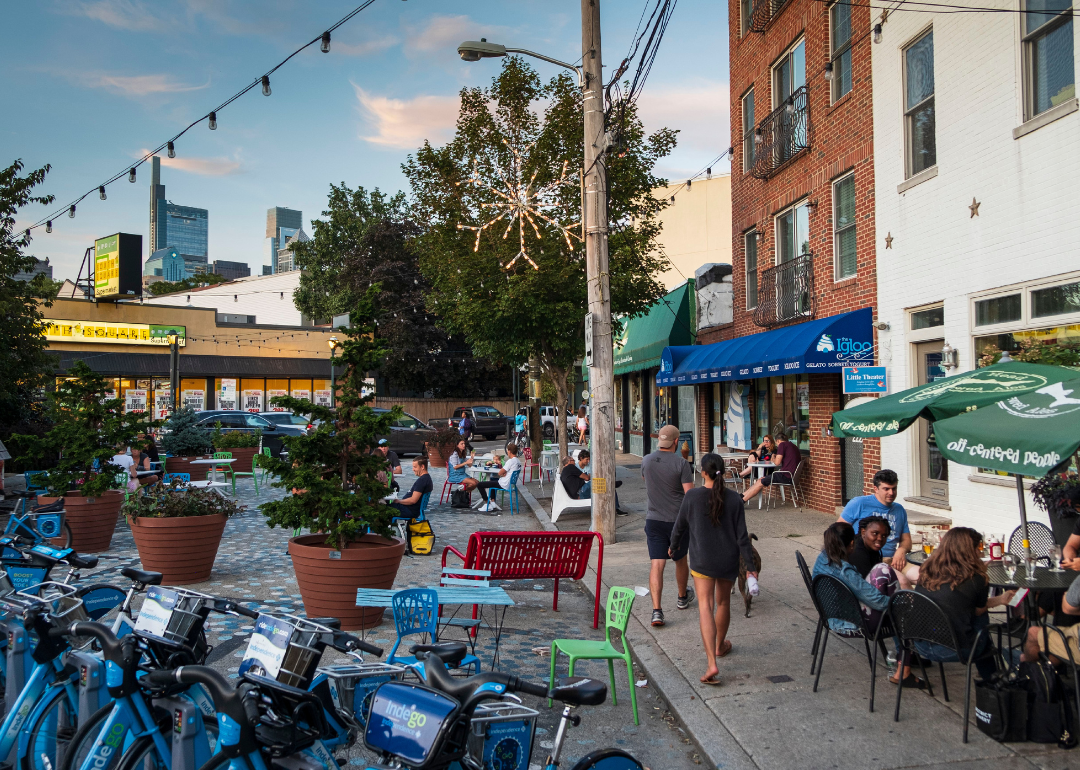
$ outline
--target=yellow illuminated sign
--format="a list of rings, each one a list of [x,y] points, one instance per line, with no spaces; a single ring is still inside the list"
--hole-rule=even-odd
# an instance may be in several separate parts
[[[186,347],[186,327],[179,326],[120,323],[111,322],[107,323],[67,320],[44,319],[45,337],[49,342],[70,342],[169,346],[168,334],[177,334],[179,346]]]
[[[95,297],[100,298],[120,294],[120,281],[119,234],[96,240],[95,243]]]

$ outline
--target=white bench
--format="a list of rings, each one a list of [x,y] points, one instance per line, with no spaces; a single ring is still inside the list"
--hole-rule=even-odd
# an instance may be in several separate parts
[[[553,491],[551,521],[555,523],[560,515],[567,510],[592,511],[592,498],[584,499],[577,499],[571,498],[565,489],[561,480],[561,475],[556,475],[553,484]]]

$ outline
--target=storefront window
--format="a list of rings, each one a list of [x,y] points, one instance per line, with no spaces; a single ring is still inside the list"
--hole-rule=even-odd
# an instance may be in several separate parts
[[[643,401],[641,389],[641,374],[637,372],[630,375],[630,428],[632,432],[638,433],[642,433],[643,409]]]
[[[167,379],[155,379],[153,382],[153,392],[154,414],[154,419],[165,419],[171,414],[172,408],[172,393],[170,387],[170,381]]]
[[[623,427],[623,381],[621,377],[616,377],[614,384],[614,399],[615,421],[615,431],[621,434]],[[620,436],[616,441],[622,441]]]
[[[277,396],[287,396],[289,393],[289,381],[285,379],[266,379],[266,406],[265,411],[286,411],[284,407],[278,406],[272,403],[270,400]]]
[[[660,427],[667,422],[661,422],[661,402],[667,398],[667,392],[671,389],[659,388],[656,384],[656,380],[657,370],[649,370],[645,373],[648,383],[648,387],[651,398],[651,436],[658,436]],[[671,412],[668,405],[664,403],[664,418]]]
[[[331,383],[329,379],[316,379],[312,381],[313,397],[313,404],[329,407],[331,403]]]
[[[253,412],[257,413],[263,411],[264,380],[260,379],[242,379],[241,384],[242,399],[241,404],[243,411]]]
[[[223,410],[238,410],[240,407],[240,380],[236,378],[219,378],[215,380],[216,408]]]
[[[179,402],[180,406],[186,406],[198,411],[205,410],[206,398],[205,388],[206,382],[204,379],[185,378],[180,381],[180,390],[181,392]]]
[[[290,379],[290,393],[293,398],[311,400],[311,380],[306,380]]]
[[[765,435],[770,434],[769,425],[768,390],[769,382],[768,378],[753,380],[754,390],[755,436],[755,447],[763,441]]]
[[[810,452],[810,404],[809,375],[805,374],[796,375],[795,390],[795,415],[798,428],[796,436],[791,438],[796,444],[804,457],[808,457]]]

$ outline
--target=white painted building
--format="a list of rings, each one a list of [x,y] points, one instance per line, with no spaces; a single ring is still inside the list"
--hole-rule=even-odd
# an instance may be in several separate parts
[[[264,276],[251,276],[220,284],[154,297],[145,294],[143,303],[186,307],[213,308],[219,313],[219,322],[234,323],[256,323],[262,325],[312,326],[311,319],[304,318],[294,303],[293,296],[299,285],[301,271],[291,271]]]
[[[1080,162],[1080,116],[1075,91],[1077,32],[1067,0],[1037,6],[1064,12],[931,14],[908,8],[881,17],[881,42],[872,46],[878,300],[878,320],[890,326],[879,334],[881,364],[887,365],[893,393],[943,375],[975,369],[981,351],[989,344],[1015,349],[1022,338],[1080,339],[1080,213],[1077,196]],[[882,464],[900,474],[900,495],[908,509],[949,516],[955,524],[1008,535],[1019,522],[1015,479],[939,460],[923,425],[881,441]],[[1023,11],[1025,1],[990,0],[990,6]],[[941,352],[946,344],[956,350],[955,368]],[[1027,497],[1033,520],[1048,519]]]

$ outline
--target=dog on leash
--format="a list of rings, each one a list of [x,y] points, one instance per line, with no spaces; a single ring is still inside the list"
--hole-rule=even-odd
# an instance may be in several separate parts
[[[753,597],[749,594],[747,580],[747,575],[748,571],[752,571],[760,575],[761,567],[761,558],[755,546],[751,542],[751,546],[753,553],[753,569],[749,570],[744,560],[740,555],[737,584],[738,589],[742,596],[744,603],[745,613],[745,617],[750,617],[751,605]],[[757,536],[751,533],[749,536],[751,541],[758,540]]]

